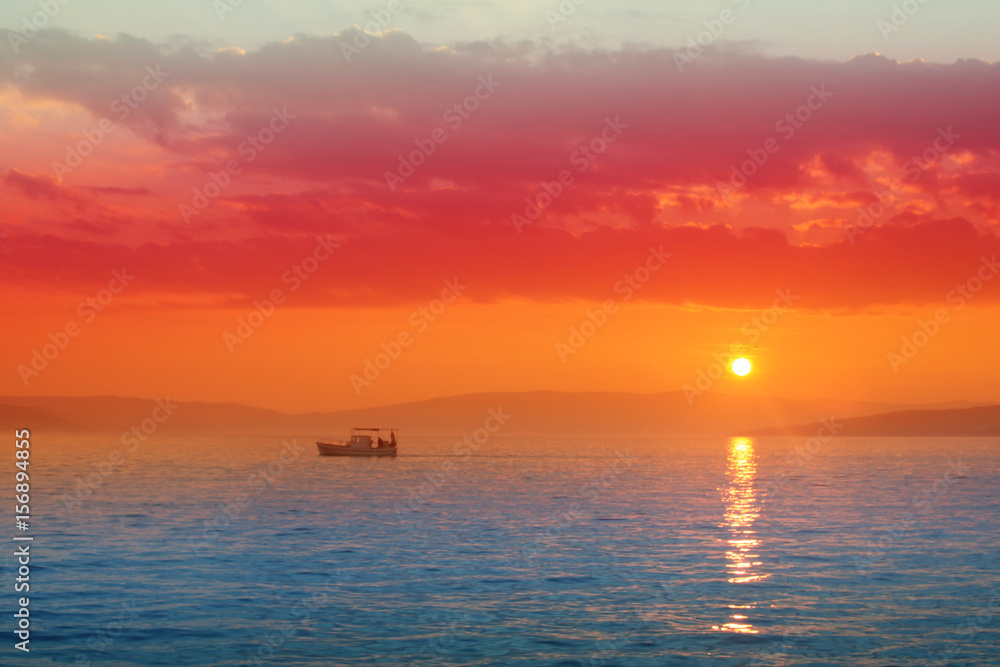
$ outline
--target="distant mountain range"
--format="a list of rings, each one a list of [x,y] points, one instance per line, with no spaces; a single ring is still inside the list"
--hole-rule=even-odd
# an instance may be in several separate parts
[[[1000,436],[1000,405],[989,405],[961,409],[909,410],[836,420],[844,427],[836,435],[841,436]],[[811,436],[817,433],[821,423],[802,424],[745,431],[746,435],[757,436],[776,435]]]
[[[906,405],[839,400],[810,400],[708,393],[690,404],[680,391],[654,394],[538,391],[470,394],[372,408],[321,413],[289,414],[231,403],[178,402],[171,415],[156,426],[159,433],[294,435],[345,435],[352,426],[396,426],[407,435],[462,435],[482,426],[492,408],[508,415],[500,433],[504,435],[596,436],[723,436],[735,434],[814,434],[819,419],[833,417],[847,425],[842,435],[1000,435],[1000,405],[977,407],[965,401],[923,405]],[[0,397],[0,426],[54,432],[122,433],[155,416],[166,416],[154,400],[112,397]]]

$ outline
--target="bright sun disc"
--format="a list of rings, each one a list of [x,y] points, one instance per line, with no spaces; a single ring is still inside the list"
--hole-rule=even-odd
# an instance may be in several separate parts
[[[747,375],[751,369],[751,363],[745,358],[738,358],[732,362],[732,370],[736,375],[743,376]]]

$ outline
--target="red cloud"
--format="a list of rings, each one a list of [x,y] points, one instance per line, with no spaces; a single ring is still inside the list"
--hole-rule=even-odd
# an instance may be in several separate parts
[[[316,235],[335,234],[344,245],[302,292],[303,305],[378,304],[425,299],[443,278],[461,277],[473,298],[604,299],[622,273],[638,265],[652,245],[675,255],[638,296],[660,302],[754,307],[769,302],[776,288],[792,287],[806,308],[861,308],[877,304],[937,302],[997,250],[996,225],[1000,92],[999,65],[974,60],[951,64],[897,63],[872,54],[843,63],[707,51],[681,74],[669,49],[548,50],[532,44],[478,43],[428,50],[400,32],[378,37],[348,64],[339,45],[353,34],[301,38],[246,53],[204,51],[192,45],[166,47],[131,38],[88,40],[55,31],[41,31],[18,60],[0,44],[0,81],[26,95],[80,105],[99,117],[112,117],[111,104],[140,82],[146,67],[160,66],[168,75],[122,123],[175,159],[160,182],[126,188],[112,181],[70,189],[14,169],[5,174],[4,183],[30,200],[52,203],[38,233],[19,233],[26,220],[7,220],[12,235],[5,246],[23,248],[3,269],[15,283],[59,263],[68,286],[123,264],[143,267],[136,289],[255,298],[269,291],[287,268],[307,254]],[[173,233],[173,242],[143,242],[128,234],[138,216],[101,211],[97,197],[126,195],[119,204],[157,203],[158,233]],[[891,181],[904,187],[870,229],[850,243],[831,224],[802,226],[807,220],[849,221],[888,188]],[[242,171],[187,227],[174,212],[233,159]],[[266,129],[276,109],[295,118],[251,159],[241,148]],[[547,195],[555,200],[518,234],[511,216],[531,217],[531,205]],[[753,171],[738,190],[719,192],[735,168]],[[801,229],[821,246],[795,246],[782,230]],[[391,189],[385,174],[400,173],[400,161],[422,162]],[[925,155],[948,127],[956,140],[924,162]],[[118,230],[109,241],[97,241],[105,226],[86,236],[95,218]],[[60,224],[85,235],[64,239]]]
[[[34,176],[14,169],[10,169],[3,176],[4,184],[19,191],[29,199],[38,200],[46,200],[56,202],[71,202],[79,204],[93,202],[91,198],[59,185],[57,179],[52,176],[45,174]]]
[[[955,285],[975,275],[985,258],[995,261],[1000,245],[995,235],[980,233],[967,220],[933,220],[911,226],[887,225],[870,230],[854,244],[843,241],[820,247],[792,246],[783,233],[773,230],[682,227],[672,228],[599,229],[576,236],[557,229],[540,230],[529,241],[505,228],[464,229],[447,235],[425,228],[354,236],[345,240],[332,258],[313,273],[296,299],[299,306],[387,305],[426,300],[447,277],[469,284],[468,296],[481,302],[513,297],[546,301],[615,298],[614,284],[644,261],[651,247],[673,254],[664,267],[635,295],[642,300],[673,304],[697,303],[731,307],[764,307],[777,289],[791,288],[801,299],[796,306],[821,309],[859,309],[874,305],[942,303]],[[61,275],[65,289],[84,289],[99,282],[110,267],[126,266],[138,275],[133,292],[215,295],[220,304],[241,293],[247,302],[284,286],[282,276],[312,252],[316,239],[268,236],[237,243],[218,241],[188,241],[130,247],[46,237],[12,235],[5,243],[10,252],[2,270],[8,285]],[[1000,282],[981,293],[980,302],[1000,302]]]

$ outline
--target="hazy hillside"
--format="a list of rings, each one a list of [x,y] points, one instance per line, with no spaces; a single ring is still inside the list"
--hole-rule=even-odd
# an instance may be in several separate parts
[[[6,430],[12,430],[26,428],[48,431],[76,431],[87,430],[81,425],[39,409],[17,405],[6,405],[0,404],[0,425]]]
[[[573,393],[540,391],[476,394],[438,398],[369,409],[292,415],[237,404],[181,403],[157,429],[161,433],[242,434],[320,434],[342,436],[353,426],[392,426],[401,428],[404,434],[445,435],[468,433],[482,425],[489,409],[500,409],[511,416],[501,431],[507,435],[719,435],[812,422],[825,417],[847,418],[909,408],[964,407],[967,403],[911,406],[836,400],[803,400],[706,393],[691,406],[681,392],[642,394],[593,392]],[[0,397],[0,425],[9,428],[30,427],[41,430],[121,433],[151,417],[158,404],[154,400],[108,397]]]
[[[832,416],[873,414],[900,407],[890,405],[836,400],[815,401],[719,394],[707,394],[691,405],[680,391],[648,395],[602,392],[569,393],[540,391],[464,395],[362,410],[339,412],[324,416],[320,423],[336,423],[347,429],[350,425],[372,424],[398,425],[412,433],[464,433],[481,426],[488,408],[501,407],[512,416],[504,428],[505,434],[612,435],[726,435],[736,429],[775,426]]]
[[[837,419],[844,427],[837,436],[1000,436],[1000,404],[962,409],[900,411],[853,418]],[[820,426],[819,422],[739,432],[748,435],[781,435],[810,436],[815,434]]]

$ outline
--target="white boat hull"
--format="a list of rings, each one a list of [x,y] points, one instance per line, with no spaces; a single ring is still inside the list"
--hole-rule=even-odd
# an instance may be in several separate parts
[[[395,457],[397,453],[397,447],[352,447],[346,444],[325,443],[321,441],[317,441],[317,445],[320,455],[329,456],[372,457]]]

